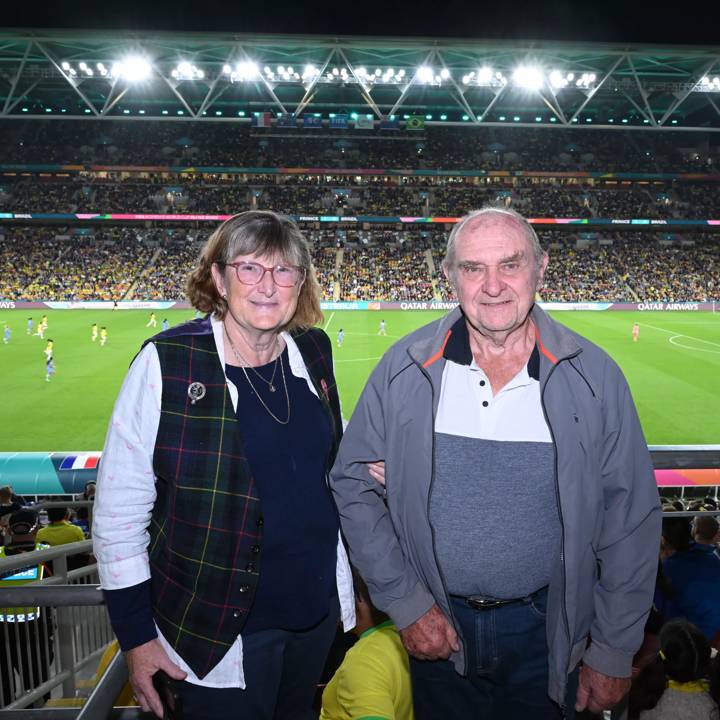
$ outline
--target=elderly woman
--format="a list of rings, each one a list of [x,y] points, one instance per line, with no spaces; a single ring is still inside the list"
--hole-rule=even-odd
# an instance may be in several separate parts
[[[132,363],[113,412],[99,472],[93,531],[100,575],[114,629],[127,658],[131,682],[141,707],[162,715],[161,700],[152,683],[158,669],[168,674],[172,692],[182,701],[184,718],[312,718],[312,699],[340,618],[347,630],[354,624],[351,576],[327,479],[342,431],[339,401],[333,374],[330,339],[314,325],[320,321],[319,290],[306,241],[293,221],[271,212],[248,211],[227,220],[209,237],[187,286],[192,305],[209,315],[158,334],[148,341]]]

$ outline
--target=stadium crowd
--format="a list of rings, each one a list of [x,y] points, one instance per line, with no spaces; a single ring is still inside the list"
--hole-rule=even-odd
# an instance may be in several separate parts
[[[110,227],[96,230],[93,234],[73,235],[66,229],[10,227],[0,233],[0,259],[8,270],[0,280],[0,298],[11,300],[184,300],[184,281],[197,260],[199,248],[210,231],[175,228]],[[670,236],[644,232],[579,233],[541,229],[538,236],[553,257],[540,295],[545,301],[684,302],[711,301],[720,298],[720,244],[716,235],[699,233]],[[410,300],[452,300],[452,292],[441,270],[447,239],[447,231],[420,232],[380,226],[371,230],[321,230],[306,228],[324,299],[405,301]]]
[[[697,133],[678,133],[672,142],[661,133],[619,133],[601,130],[580,132],[576,129],[508,127],[429,127],[420,132],[333,130],[296,131],[280,128],[254,128],[249,123],[234,124],[230,130],[226,124],[169,122],[135,123],[112,121],[90,125],[86,122],[4,121],[0,126],[4,140],[0,163],[58,163],[62,164],[278,167],[470,168],[536,171],[554,170],[657,172],[712,171],[717,158],[715,140]]]
[[[291,183],[282,175],[191,176],[126,176],[119,173],[109,177],[99,177],[86,174],[73,179],[64,176],[51,178],[42,177],[0,182],[0,210],[22,213],[176,213],[233,214],[251,208],[266,208],[292,215],[319,214],[337,216],[369,215],[458,217],[475,208],[490,204],[515,208],[529,217],[707,219],[717,216],[717,183],[672,183],[660,191],[641,185],[582,184],[559,179],[479,179],[475,182],[459,179],[416,177],[391,177],[392,183],[379,183],[374,176],[327,176],[320,183],[315,176],[294,176]]]

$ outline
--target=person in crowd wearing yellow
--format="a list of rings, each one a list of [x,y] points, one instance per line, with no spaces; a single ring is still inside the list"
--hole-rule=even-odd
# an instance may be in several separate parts
[[[357,643],[348,651],[343,662],[323,692],[320,720],[413,720],[412,692],[408,656],[397,630],[387,615],[373,606],[365,583],[357,572],[353,569],[353,582],[355,594],[356,625],[353,631],[358,637]]]
[[[68,510],[64,507],[52,507],[47,510],[49,525],[37,531],[37,540],[51,546],[55,546],[85,540],[84,534],[81,528],[73,524],[68,521]]]

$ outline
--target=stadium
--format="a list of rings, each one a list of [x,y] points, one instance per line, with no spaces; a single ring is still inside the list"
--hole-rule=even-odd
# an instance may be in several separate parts
[[[272,210],[294,219],[308,242],[322,297],[322,327],[330,338],[344,422],[349,420],[374,366],[399,339],[453,309],[458,302],[442,270],[449,234],[464,215],[485,206],[516,210],[529,220],[551,260],[535,302],[560,323],[599,345],[617,362],[628,381],[651,452],[660,493],[682,516],[715,517],[720,481],[720,228],[720,65],[715,48],[608,44],[162,32],[148,33],[0,30],[0,313],[5,402],[0,407],[0,483],[39,507],[93,507],[83,492],[95,480],[110,416],[128,368],[148,336],[198,317],[186,294],[186,282],[206,241],[221,222],[245,210]],[[3,676],[2,707],[21,717],[86,717],[115,700],[121,686],[101,682],[97,664],[113,638],[104,607],[69,607],[51,585],[46,605],[56,629],[37,641],[56,648],[41,654],[48,668]],[[64,584],[98,584],[96,566],[70,567],[60,550],[49,550]],[[0,558],[0,572],[18,571],[23,562]],[[74,550],[87,556],[89,539]],[[121,717],[141,717],[136,707]]]

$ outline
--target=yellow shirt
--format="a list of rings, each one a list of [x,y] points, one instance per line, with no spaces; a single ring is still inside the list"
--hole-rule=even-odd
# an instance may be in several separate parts
[[[57,523],[52,523],[45,527],[37,531],[36,538],[37,541],[46,543],[51,546],[55,546],[85,540],[84,534],[81,528],[65,520]]]
[[[391,621],[387,621],[364,632],[353,647],[347,653],[343,662],[323,692],[320,720],[413,720],[412,696],[408,657],[397,631]]]

